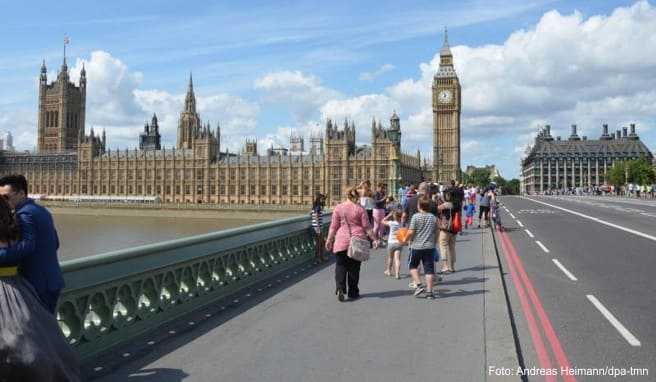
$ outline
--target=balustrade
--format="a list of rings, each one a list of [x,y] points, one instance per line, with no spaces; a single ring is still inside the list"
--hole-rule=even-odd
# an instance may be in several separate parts
[[[169,321],[214,302],[241,289],[314,258],[314,237],[311,232],[309,215],[259,224],[113,252],[64,262],[62,268],[66,284],[58,305],[57,318],[64,335],[80,355],[83,361]],[[323,216],[325,229],[330,223],[330,213]]]

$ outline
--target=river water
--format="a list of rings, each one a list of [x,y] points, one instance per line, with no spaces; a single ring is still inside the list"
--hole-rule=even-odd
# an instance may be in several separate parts
[[[122,249],[196,235],[263,222],[266,220],[256,219],[187,218],[160,217],[146,216],[105,216],[62,214],[53,214],[60,241],[59,260],[63,261],[107,252]]]

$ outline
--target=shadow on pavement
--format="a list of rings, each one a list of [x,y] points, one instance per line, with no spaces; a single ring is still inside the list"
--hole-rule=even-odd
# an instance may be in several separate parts
[[[470,277],[465,277],[461,279],[451,280],[446,279],[438,284],[441,285],[461,285],[473,283],[479,283],[484,282],[488,280],[488,278]]]
[[[469,291],[459,290],[455,292],[451,292],[451,291],[452,290],[448,289],[439,288],[439,284],[438,283],[439,298],[441,299],[455,297],[461,297],[473,295],[477,295],[486,293],[490,292],[487,290],[473,290]]]
[[[395,290],[382,292],[378,292],[361,294],[359,298],[392,298],[402,296],[407,296],[412,295],[413,291],[409,289],[405,289],[401,290]]]
[[[163,325],[153,331],[135,338],[129,343],[115,347],[110,351],[82,365],[82,372],[84,380],[121,381],[182,381],[187,375],[182,370],[161,368],[141,369],[145,366],[201,336],[277,294],[292,286],[298,282],[317,273],[334,264],[334,257],[330,256],[327,262],[317,263],[312,260],[285,271],[219,300],[210,305],[188,314],[172,322]],[[124,359],[121,355],[127,353],[131,354],[130,359]],[[96,366],[102,366],[102,370],[98,372],[93,371]],[[154,346],[146,345],[149,341],[154,342]],[[301,269],[310,265],[305,271]]]

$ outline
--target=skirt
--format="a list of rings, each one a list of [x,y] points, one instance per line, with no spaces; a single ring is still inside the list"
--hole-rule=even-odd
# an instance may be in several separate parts
[[[75,352],[68,343],[61,331],[55,316],[46,310],[43,306],[31,284],[19,275],[11,277],[0,277],[0,382],[19,381],[60,382],[81,381],[79,360]]]

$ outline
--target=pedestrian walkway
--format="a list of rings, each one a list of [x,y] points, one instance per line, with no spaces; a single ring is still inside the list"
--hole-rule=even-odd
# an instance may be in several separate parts
[[[384,249],[379,250],[362,268],[360,285],[361,299],[339,303],[334,295],[334,265],[326,267],[242,311],[224,317],[220,314],[199,324],[195,328],[157,345],[143,357],[124,363],[110,374],[98,379],[105,381],[260,381],[484,381],[487,375],[486,353],[512,360],[514,352],[513,340],[504,303],[496,256],[489,231],[476,229],[458,237],[456,273],[446,276],[438,286],[441,297],[433,301],[413,297],[405,264],[407,253],[403,255],[403,278],[399,280],[384,276]]]

